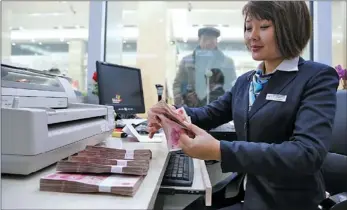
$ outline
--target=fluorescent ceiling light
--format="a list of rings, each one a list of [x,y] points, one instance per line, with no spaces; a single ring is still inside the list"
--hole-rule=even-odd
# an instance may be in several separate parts
[[[41,17],[56,16],[63,16],[67,14],[65,13],[60,13],[56,12],[54,13],[29,13],[28,16]]]

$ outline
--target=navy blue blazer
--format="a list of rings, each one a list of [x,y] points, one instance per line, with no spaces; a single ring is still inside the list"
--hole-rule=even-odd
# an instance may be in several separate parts
[[[306,61],[300,58],[298,65],[299,71],[286,72],[282,71],[276,71],[255,101],[250,111],[248,111],[249,95],[249,85],[254,71],[248,72],[238,78],[232,90],[226,93],[217,100],[206,106],[199,108],[185,108],[193,123],[207,130],[233,120],[239,141],[229,140],[220,142],[221,156],[221,167],[223,172],[232,172],[247,173],[247,182],[244,203],[244,209],[251,210],[316,210],[319,203],[325,198],[325,190],[323,177],[320,169],[329,149],[336,104],[336,92],[339,82],[335,69],[326,65],[310,61]],[[286,102],[266,100],[267,94],[279,94],[287,96]]]

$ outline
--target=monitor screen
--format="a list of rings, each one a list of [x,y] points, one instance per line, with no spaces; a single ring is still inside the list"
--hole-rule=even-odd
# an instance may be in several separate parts
[[[130,114],[145,113],[145,109],[143,93],[141,74],[140,69],[124,66],[102,62],[96,62],[97,70],[98,84],[99,100],[100,104],[113,106],[116,113],[125,114]]]

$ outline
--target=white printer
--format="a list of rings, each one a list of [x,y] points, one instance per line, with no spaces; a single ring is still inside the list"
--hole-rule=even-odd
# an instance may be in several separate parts
[[[20,174],[26,175],[41,169],[84,149],[86,145],[94,145],[99,143],[107,138],[115,127],[114,114],[114,109],[110,106],[76,103],[76,95],[69,82],[64,78],[42,73],[38,71],[19,68],[1,64],[2,87],[1,92],[2,99],[1,119],[2,154],[1,173]]]

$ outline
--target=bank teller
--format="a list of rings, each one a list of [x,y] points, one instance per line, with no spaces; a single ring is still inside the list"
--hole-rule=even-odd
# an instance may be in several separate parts
[[[190,138],[183,133],[180,138],[180,143],[185,153],[192,157],[207,160],[220,160],[222,172],[237,172],[241,174],[246,174],[244,203],[226,209],[269,210],[316,210],[319,202],[323,200],[325,195],[324,183],[320,168],[329,148],[336,103],[335,95],[338,85],[338,76],[334,69],[326,65],[311,61],[305,61],[300,55],[311,37],[311,18],[306,3],[302,1],[250,1],[244,6],[243,13],[245,18],[244,29],[245,43],[250,50],[254,60],[263,61],[257,69],[248,72],[239,77],[234,87],[217,100],[201,108],[184,108],[191,119],[193,124],[188,125],[197,136]],[[239,141],[219,141],[215,139],[205,131],[225,123],[233,120]],[[149,113],[150,136],[161,126],[156,117],[162,110],[153,106]]]

